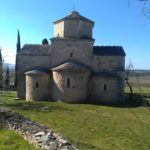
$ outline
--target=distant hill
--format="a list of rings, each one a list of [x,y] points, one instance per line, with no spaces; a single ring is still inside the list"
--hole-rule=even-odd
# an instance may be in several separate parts
[[[130,71],[129,76],[150,76],[150,70],[147,70],[137,69],[135,70],[130,70],[129,73]]]

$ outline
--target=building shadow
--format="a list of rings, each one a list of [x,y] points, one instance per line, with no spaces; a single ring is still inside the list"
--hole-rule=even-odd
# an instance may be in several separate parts
[[[143,106],[144,107],[150,107],[150,95],[145,95],[137,93],[134,93],[132,96],[132,100],[129,93],[127,93],[126,92],[125,97],[123,100],[119,100],[115,102],[111,103],[110,102],[108,103],[100,102],[98,103],[93,100],[92,101],[89,97],[89,101],[84,104],[90,104],[104,106],[113,107],[128,108],[134,108]]]
[[[40,112],[38,111],[45,112],[60,111],[73,111],[73,109],[59,105],[56,106],[52,105],[48,105],[44,102],[27,102],[23,100],[24,101],[22,101],[15,103],[7,104],[8,107],[17,108],[19,110],[26,110],[35,111]],[[47,103],[49,103],[48,101]]]

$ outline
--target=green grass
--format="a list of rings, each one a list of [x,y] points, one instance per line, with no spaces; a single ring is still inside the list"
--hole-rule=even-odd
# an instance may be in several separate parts
[[[38,149],[29,144],[28,143],[28,142],[24,140],[21,136],[13,131],[9,130],[7,130],[0,128],[0,150],[38,150]]]
[[[150,94],[150,87],[134,87],[133,85],[133,93],[138,93],[141,94],[139,93],[146,94]],[[125,87],[125,93],[130,93],[129,87]]]
[[[52,129],[56,132],[61,134],[71,141],[76,147],[82,150],[150,150],[150,141],[149,143],[150,135],[150,111],[146,107],[126,108],[113,107],[93,105],[87,104],[67,104],[59,102],[27,102],[22,100],[18,101],[14,100],[15,93],[8,93],[10,94],[1,95],[0,100],[0,106],[5,106],[29,118],[34,121],[38,122],[47,126]]]
[[[129,82],[131,85],[133,89],[133,93],[137,93],[150,94],[150,76],[138,76],[140,77],[136,76],[132,76],[134,77],[129,77]],[[129,93],[129,88],[126,84],[125,91],[127,93]]]

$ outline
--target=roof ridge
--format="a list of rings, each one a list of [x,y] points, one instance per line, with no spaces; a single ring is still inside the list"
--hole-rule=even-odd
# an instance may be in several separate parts
[[[94,46],[93,49],[93,55],[108,56],[125,56],[126,55],[122,46]]]
[[[82,63],[71,60],[67,60],[67,61],[61,63],[51,68],[51,70],[62,70],[69,69],[73,69],[73,67],[82,68],[84,68],[84,70],[90,70],[90,68],[84,64],[82,64]]]
[[[54,25],[56,23],[58,23],[64,20],[74,20],[79,19],[89,22],[91,22],[93,25],[94,23],[95,22],[81,15],[80,14],[80,13],[76,11],[72,11],[70,14],[58,20],[54,21]]]

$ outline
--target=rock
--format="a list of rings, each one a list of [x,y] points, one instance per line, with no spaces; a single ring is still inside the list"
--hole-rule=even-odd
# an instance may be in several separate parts
[[[49,138],[53,137],[53,133],[51,132],[50,132],[45,135],[49,137]]]
[[[57,150],[58,145],[57,144],[56,142],[50,142],[50,144],[51,150]]]
[[[58,142],[62,145],[69,145],[71,144],[67,141],[62,139],[59,139]]]
[[[49,132],[47,135],[48,138],[52,141],[56,140],[56,138],[54,137],[52,132]]]
[[[44,144],[49,141],[50,141],[49,137],[45,135],[40,138],[40,139]]]
[[[43,149],[46,150],[51,150],[51,147],[46,145],[47,146],[43,146]]]
[[[53,133],[53,135],[57,140],[57,137],[61,136],[60,135],[56,133]]]
[[[34,138],[36,139],[34,140],[39,140],[41,138],[38,136]]]
[[[14,130],[22,135],[24,139],[37,146],[45,150],[76,150],[67,140],[63,139],[63,137],[56,133],[53,133],[53,131],[48,129],[47,127],[43,126],[31,121],[32,120],[27,119],[22,116],[7,109],[0,107],[0,123],[2,122],[4,126],[10,129]]]
[[[45,132],[41,131],[43,132],[37,132],[39,133],[35,134],[35,137],[40,136],[46,135],[45,134]]]
[[[62,139],[63,138],[59,135],[60,136],[57,136],[56,140]]]
[[[71,150],[66,147],[65,147],[60,150]]]

